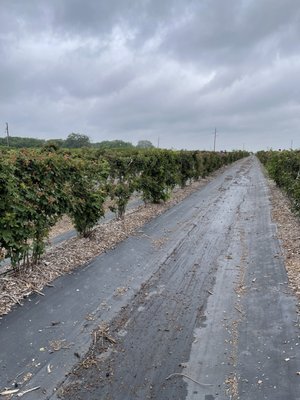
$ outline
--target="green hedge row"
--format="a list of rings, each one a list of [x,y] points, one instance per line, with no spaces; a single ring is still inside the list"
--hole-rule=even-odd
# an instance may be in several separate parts
[[[296,211],[300,212],[300,151],[261,151],[257,153],[259,159],[264,165],[270,176],[276,183],[280,187],[285,190],[288,195],[292,201]]]
[[[45,243],[51,229],[64,213],[69,215],[79,235],[88,236],[92,229],[104,214],[104,203],[107,198],[111,199],[112,209],[121,219],[124,215],[127,204],[133,192],[138,192],[145,202],[158,202],[167,200],[173,188],[177,185],[185,186],[188,182],[204,177],[211,172],[246,155],[244,152],[219,153],[194,151],[146,150],[99,150],[83,149],[70,151],[53,149],[33,150],[0,150],[0,248],[4,249],[5,256],[10,257],[13,267],[37,262],[44,251]]]

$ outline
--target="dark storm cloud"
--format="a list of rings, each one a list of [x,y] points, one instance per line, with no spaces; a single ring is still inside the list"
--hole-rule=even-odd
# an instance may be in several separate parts
[[[286,53],[289,47],[293,52],[293,44],[298,43],[299,33],[300,12],[299,4],[296,0],[278,1],[271,0],[257,1],[249,1],[233,0],[229,2],[221,2],[217,0],[203,0],[191,9],[185,20],[172,29],[166,36],[164,44],[164,49],[178,55],[179,59],[185,58],[211,66],[210,62],[217,62],[219,66],[238,62],[243,65],[249,62],[253,63],[253,55],[260,58],[254,62],[267,62],[266,55],[274,56],[278,52]]]
[[[213,127],[218,126],[218,148],[236,148],[244,145],[254,149],[261,147],[288,147],[292,138],[299,147],[300,99],[300,6],[297,0],[204,0],[200,1],[184,0],[90,0],[85,2],[78,0],[29,0],[25,1],[7,0],[2,2],[0,18],[0,112],[3,128],[6,121],[10,123],[12,134],[42,137],[64,137],[72,131],[86,133],[95,141],[118,138],[135,142],[140,139],[149,139],[156,143],[158,136],[162,145],[168,147],[211,148]]]

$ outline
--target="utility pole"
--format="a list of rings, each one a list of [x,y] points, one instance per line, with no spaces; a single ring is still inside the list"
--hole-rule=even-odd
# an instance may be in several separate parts
[[[214,145],[213,150],[215,153],[216,149],[216,140],[217,134],[217,130],[215,127],[214,138]]]
[[[9,131],[8,124],[6,121],[6,129],[5,129],[7,141],[7,145],[9,148]]]
[[[158,149],[160,146],[160,138],[158,136],[157,147]]]
[[[291,150],[293,150],[293,138],[291,141]]]

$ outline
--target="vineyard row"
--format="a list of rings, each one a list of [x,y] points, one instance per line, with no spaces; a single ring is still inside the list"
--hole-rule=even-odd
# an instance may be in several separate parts
[[[158,202],[167,200],[176,185],[183,187],[190,182],[205,176],[224,165],[243,157],[248,154],[240,151],[224,153],[195,151],[147,150],[119,150],[109,151],[85,149],[70,151],[51,149],[36,150],[0,150],[0,256],[10,258],[13,267],[19,267],[31,263],[37,263],[45,249],[45,245],[50,230],[63,215],[69,215],[79,235],[88,236],[93,228],[104,215],[104,201],[110,199],[112,209],[119,219],[123,217],[129,200],[133,193],[137,192],[145,202]]]
[[[299,214],[300,210],[300,151],[261,151],[257,153],[259,159],[265,167],[268,172],[270,176],[276,183],[276,184],[286,192],[291,200],[295,209]]]

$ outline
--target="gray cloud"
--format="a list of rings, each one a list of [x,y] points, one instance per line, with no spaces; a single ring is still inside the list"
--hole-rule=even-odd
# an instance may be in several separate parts
[[[67,136],[71,131],[86,133],[95,141],[118,138],[135,142],[141,139],[149,139],[156,143],[159,136],[162,147],[212,148],[214,126],[218,128],[218,147],[226,149],[246,147],[250,149],[288,147],[292,138],[294,145],[300,147],[299,123],[300,109],[300,6],[297,0],[204,0],[200,2],[195,0],[90,0],[86,2],[78,0],[29,0],[25,2],[14,0],[3,0],[0,18],[0,113],[3,127],[8,120],[13,135],[53,138]]]

